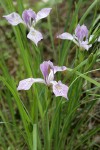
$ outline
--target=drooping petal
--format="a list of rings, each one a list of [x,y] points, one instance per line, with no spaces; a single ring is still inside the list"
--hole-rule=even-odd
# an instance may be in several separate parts
[[[29,90],[31,88],[32,84],[37,82],[40,83],[44,83],[45,85],[45,81],[43,79],[39,78],[36,79],[32,78],[27,78],[29,79],[25,79],[19,82],[19,84],[17,90]]]
[[[32,78],[27,78],[29,79],[25,79],[19,82],[19,84],[17,90],[29,90],[33,83],[34,83],[34,79]]]
[[[40,63],[40,69],[43,75],[45,80],[46,80],[47,77],[49,72],[48,73],[49,69],[49,65],[48,61],[44,61],[41,65]]]
[[[79,46],[82,48],[87,50],[88,51],[91,46],[92,48],[92,44],[88,44],[88,41],[83,41],[79,43]]]
[[[88,30],[86,26],[84,25],[81,26],[78,24],[75,30],[75,34],[78,39],[78,40],[83,41],[85,37],[87,40],[88,36]]]
[[[57,81],[54,81],[52,82],[53,86],[53,93],[54,93],[56,97],[61,96],[67,99],[68,99],[68,95],[67,97],[68,93],[68,85],[67,87],[64,83],[63,85],[61,81],[55,82]]]
[[[23,21],[18,13],[14,12],[8,15],[2,16],[5,18],[6,18],[7,21],[14,26],[18,25],[19,23],[23,23]]]
[[[28,38],[33,41],[36,45],[36,47],[38,43],[42,38],[43,40],[43,37],[41,33],[33,28],[31,28],[29,34],[28,32],[27,38]]]
[[[44,8],[37,13],[36,22],[39,21],[39,20],[44,18],[48,16],[52,8]]]
[[[73,40],[73,36],[69,33],[65,32],[66,33],[63,33],[57,36],[57,38],[70,40]]]
[[[29,10],[24,10],[22,14],[22,17],[25,23],[28,24],[30,23],[31,19],[35,20],[36,18],[36,13],[31,9],[27,9]]]

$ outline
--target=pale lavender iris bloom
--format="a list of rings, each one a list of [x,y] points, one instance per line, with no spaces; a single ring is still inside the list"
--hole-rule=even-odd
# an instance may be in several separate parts
[[[66,32],[61,34],[62,35],[58,35],[57,38],[71,40],[72,41],[81,48],[84,49],[89,50],[89,49],[92,45],[93,44],[89,44],[90,40],[89,38],[88,40],[88,30],[86,26],[84,25],[81,26],[78,24],[75,30],[75,34],[74,35],[70,35],[72,34]]]
[[[67,95],[68,91],[68,86],[67,86],[61,83],[63,82],[59,81],[57,83],[54,79],[54,74],[59,71],[65,71],[67,68],[64,66],[60,67],[58,66],[54,66],[52,62],[50,61],[45,61],[41,64],[40,65],[40,69],[43,75],[44,79],[38,78],[31,78],[25,79],[19,82],[19,84],[17,90],[29,90],[33,83],[38,83],[36,82],[41,83],[43,83],[48,86],[51,86],[53,90],[53,92],[55,95],[56,96],[61,96],[66,98],[67,99],[68,99]]]
[[[22,19],[18,13],[14,12],[8,15],[2,17],[5,17],[9,23],[13,25],[14,26],[15,26],[21,23],[28,27],[30,31],[27,36],[27,38],[29,38],[31,40],[37,45],[40,40],[44,38],[43,37],[42,34],[38,31],[34,29],[34,28],[36,24],[39,20],[48,16],[51,10],[51,8],[44,8],[41,10],[36,14],[32,9],[24,10],[22,14]]]

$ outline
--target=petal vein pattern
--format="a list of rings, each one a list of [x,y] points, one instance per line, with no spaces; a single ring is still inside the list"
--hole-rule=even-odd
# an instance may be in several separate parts
[[[61,96],[67,99],[68,99],[68,85],[67,87],[64,83],[63,85],[61,81],[57,81],[59,82],[52,82],[53,86],[53,93],[54,93],[56,97]]]
[[[28,32],[27,38],[34,42],[36,45],[36,47],[38,43],[42,38],[43,40],[43,37],[41,33],[41,32],[38,31],[33,28],[31,28],[29,34]]]
[[[45,85],[45,81],[43,79],[39,78],[36,79],[32,78],[27,78],[29,79],[25,79],[19,82],[19,84],[17,90],[29,90],[31,87],[33,83],[44,83]]]
[[[40,10],[37,14],[36,18],[36,22],[40,21],[39,20],[44,18],[48,16],[52,8],[44,8]]]
[[[20,23],[24,23],[19,14],[15,12],[12,13],[8,15],[2,16],[5,18],[6,18],[7,21],[14,26],[18,25]]]

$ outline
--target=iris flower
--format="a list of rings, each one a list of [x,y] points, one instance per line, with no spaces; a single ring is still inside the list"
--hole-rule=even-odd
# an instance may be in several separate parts
[[[42,83],[48,86],[51,86],[54,94],[55,94],[56,98],[58,96],[61,96],[67,99],[68,99],[67,95],[68,91],[68,86],[64,85],[61,81],[58,81],[58,82],[54,80],[54,74],[59,71],[65,71],[67,68],[64,66],[60,67],[58,66],[54,66],[52,62],[50,61],[45,61],[41,64],[40,65],[40,69],[42,73],[44,78],[43,79],[41,78],[31,78],[25,79],[19,82],[19,84],[17,90],[29,90],[31,87],[33,83]]]
[[[78,24],[75,30],[75,34],[72,35],[72,34],[66,32],[61,34],[62,35],[58,35],[57,38],[71,40],[72,41],[81,48],[86,49],[88,52],[89,48],[93,45],[88,43],[91,41],[90,40],[88,37],[88,30],[86,26],[84,24],[81,26]]]
[[[5,17],[8,22],[12,25],[15,26],[21,23],[28,27],[30,31],[27,36],[27,38],[29,38],[31,40],[37,45],[40,40],[44,38],[43,37],[42,34],[38,31],[34,29],[34,28],[36,24],[39,20],[48,16],[51,10],[51,8],[44,8],[41,10],[36,14],[32,9],[24,10],[22,14],[22,19],[18,13],[14,12],[8,15],[2,16]]]

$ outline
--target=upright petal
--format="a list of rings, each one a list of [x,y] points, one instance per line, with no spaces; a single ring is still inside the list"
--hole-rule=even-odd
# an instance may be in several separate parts
[[[65,32],[66,33],[63,33],[57,36],[57,38],[70,40],[73,40],[73,36],[69,33]]]
[[[81,28],[80,24],[78,24],[75,30],[75,34],[77,38],[78,37],[79,39],[80,35]]]
[[[2,17],[6,18],[7,21],[14,26],[18,25],[19,23],[23,23],[23,21],[18,13],[14,12],[10,14]]]
[[[88,41],[83,41],[79,43],[79,46],[82,48],[87,50],[88,51],[91,46],[92,48],[92,44],[88,44]]]
[[[28,38],[33,41],[36,45],[36,47],[38,43],[42,38],[43,40],[43,37],[41,33],[33,28],[31,28],[29,34],[28,32],[27,38]]]
[[[35,20],[36,18],[36,13],[31,9],[27,9],[29,10],[24,10],[22,14],[22,17],[25,23],[28,24],[30,23],[31,19]]]
[[[36,22],[43,18],[47,17],[49,14],[52,8],[44,8],[37,13]]]
[[[56,97],[61,96],[67,99],[68,99],[68,95],[67,97],[68,93],[68,85],[67,87],[64,83],[63,85],[61,81],[55,82],[57,81],[54,81],[52,82],[53,86],[53,93],[54,93]]]
[[[49,73],[49,65],[48,61],[44,61],[41,65],[40,63],[40,69],[43,75],[45,80],[46,80],[47,77]]]
[[[84,37],[88,38],[88,32],[89,32],[86,26],[83,24],[81,27],[82,32],[83,36],[84,39]]]
[[[83,41],[85,37],[87,40],[88,36],[88,30],[86,26],[84,25],[81,26],[78,24],[75,30],[75,34],[78,39],[78,40]]]
[[[37,82],[40,83],[44,83],[45,85],[45,81],[43,79],[39,78],[36,79],[32,78],[27,78],[29,79],[25,79],[19,82],[19,84],[17,90],[29,90],[31,88],[32,84]]]
[[[49,72],[48,76],[46,76],[46,84],[48,85],[52,84],[51,83],[54,79],[54,72],[51,68],[50,70],[50,74]]]

